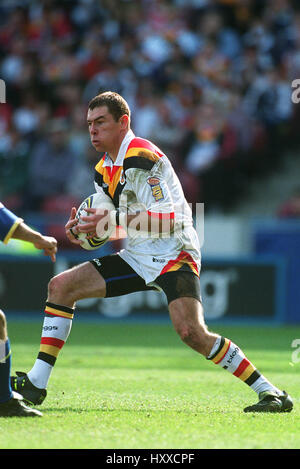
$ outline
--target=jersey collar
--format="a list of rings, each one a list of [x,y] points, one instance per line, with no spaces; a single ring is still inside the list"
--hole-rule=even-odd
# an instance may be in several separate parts
[[[104,161],[103,166],[103,167],[108,166],[112,167],[113,166],[122,166],[123,162],[128,146],[130,143],[135,137],[135,136],[132,130],[130,128],[126,134],[122,142],[116,159],[114,163],[106,152]]]

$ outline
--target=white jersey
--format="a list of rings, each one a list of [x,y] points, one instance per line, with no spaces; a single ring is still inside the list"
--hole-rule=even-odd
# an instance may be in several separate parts
[[[131,130],[125,136],[114,164],[107,154],[100,161],[96,166],[95,185],[97,191],[103,191],[111,197],[116,207],[127,212],[147,211],[155,225],[157,219],[167,220],[167,227],[170,219],[174,219],[174,231],[160,234],[146,230],[137,230],[129,226],[127,233],[126,247],[118,254],[144,279],[147,284],[151,284],[158,276],[168,272],[179,270],[189,270],[199,276],[201,261],[199,239],[193,225],[192,211],[186,200],[179,180],[169,160],[163,152],[150,141],[136,137]]]

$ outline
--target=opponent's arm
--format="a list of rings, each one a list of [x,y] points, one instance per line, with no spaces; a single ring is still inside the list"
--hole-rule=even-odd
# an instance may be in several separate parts
[[[36,249],[43,250],[45,255],[49,255],[52,261],[54,262],[56,261],[57,245],[57,240],[53,237],[49,236],[45,236],[38,232],[32,229],[27,225],[23,222],[19,225],[18,225],[11,238],[13,238],[29,242],[33,244]]]
[[[16,216],[16,215],[1,204],[0,205],[0,230],[1,240],[5,245],[12,238],[21,240],[26,241],[31,243],[38,249],[44,250],[45,255],[49,255],[54,263],[56,259],[57,246],[57,242],[54,237],[44,236],[40,233],[32,229],[25,223],[23,219]]]

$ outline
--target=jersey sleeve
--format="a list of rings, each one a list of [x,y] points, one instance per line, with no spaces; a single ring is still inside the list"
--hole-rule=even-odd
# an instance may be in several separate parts
[[[16,229],[24,220],[21,218],[17,217],[14,213],[9,210],[1,203],[0,204],[0,240],[6,245],[11,238]]]
[[[174,219],[174,205],[168,185],[162,176],[159,171],[149,171],[136,168],[127,171],[127,177],[130,181],[131,189],[135,193],[138,203],[142,204],[150,216],[161,219],[165,218]]]

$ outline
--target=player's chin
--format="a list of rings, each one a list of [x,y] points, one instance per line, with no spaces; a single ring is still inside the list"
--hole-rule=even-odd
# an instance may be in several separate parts
[[[92,140],[92,145],[98,153],[99,152],[103,152],[105,151],[102,144],[101,143],[97,141],[98,142],[93,142]]]

